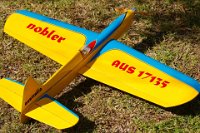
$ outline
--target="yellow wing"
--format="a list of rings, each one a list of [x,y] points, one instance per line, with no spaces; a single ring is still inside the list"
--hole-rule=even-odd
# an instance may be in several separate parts
[[[98,34],[92,32],[72,25],[55,20],[35,13],[23,10],[20,10],[13,14],[9,16],[9,17],[6,22],[4,29],[5,32],[34,49],[49,57],[57,62],[61,64],[66,64],[82,47],[94,37]]]
[[[85,68],[80,71],[81,74],[119,89],[152,102],[165,107],[170,107],[180,105],[189,101],[193,99],[198,93],[200,89],[200,85],[197,81],[167,66],[158,62],[135,50],[128,47],[123,44],[114,40],[109,42]]]

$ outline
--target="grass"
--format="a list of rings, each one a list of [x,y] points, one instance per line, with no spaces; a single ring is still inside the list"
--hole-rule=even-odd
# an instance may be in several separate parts
[[[8,15],[19,9],[27,9],[66,22],[94,31],[99,32],[103,29],[115,18],[120,14],[113,10],[118,7],[124,7],[128,8],[137,7],[138,10],[147,12],[146,16],[137,16],[130,29],[120,40],[124,43],[174,68],[200,81],[200,2],[196,0],[191,1],[187,0],[164,0],[160,1],[152,0],[119,1],[93,0],[82,0],[78,1],[66,0],[48,0],[50,1],[34,0],[30,1],[26,0],[18,0],[12,1],[9,0],[5,1],[0,1],[0,74],[1,78],[5,77],[9,77],[24,83],[27,77],[31,75],[42,83],[46,80],[61,66],[9,36],[3,33],[3,27]],[[175,108],[169,109],[165,109],[143,100],[109,87],[90,79],[79,76],[59,95],[59,101],[77,113],[80,117],[79,123],[74,127],[64,130],[64,132],[200,132],[200,101],[198,97],[188,104]],[[57,130],[34,120],[28,124],[23,124],[19,123],[19,113],[0,99],[0,132],[60,132]],[[70,91],[66,92],[67,88]]]

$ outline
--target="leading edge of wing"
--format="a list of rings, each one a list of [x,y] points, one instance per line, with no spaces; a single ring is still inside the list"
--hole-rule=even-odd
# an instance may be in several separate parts
[[[64,22],[51,18],[47,17],[37,13],[31,12],[27,10],[18,10],[15,12],[32,18],[34,18],[40,20],[44,22],[46,22],[52,24],[56,26],[58,26],[62,28],[68,29],[73,31],[78,32],[85,35],[87,37],[86,44],[87,44],[93,40],[94,40],[95,36],[99,35],[98,34],[98,33],[82,28],[81,28],[77,26],[75,26],[71,24]]]

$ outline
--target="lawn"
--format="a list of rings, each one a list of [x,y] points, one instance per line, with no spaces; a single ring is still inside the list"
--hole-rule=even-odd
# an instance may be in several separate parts
[[[60,66],[55,62],[4,33],[3,32],[3,26],[8,16],[17,10],[22,9],[26,9],[35,12],[81,27],[97,32],[101,32],[108,24],[120,14],[114,9],[129,8],[135,7],[140,11],[145,12],[145,15],[137,15],[135,18],[131,27],[126,34],[118,40],[161,62],[192,77],[200,82],[200,4],[199,0],[141,0],[83,0],[76,1],[68,0],[0,0],[0,78],[8,77],[24,83],[28,76],[32,75],[36,79],[42,83],[48,79]],[[64,90],[57,97],[60,102],[68,107],[80,116],[80,120],[77,125],[69,129],[63,130],[63,132],[156,132],[200,132],[200,100],[199,96],[192,101],[179,107],[166,109],[136,97],[107,86],[98,82],[80,75]],[[27,124],[20,124],[19,119],[20,113],[15,110],[9,105],[0,99],[0,132],[20,133],[21,132],[59,132],[58,130],[41,123],[33,120]]]

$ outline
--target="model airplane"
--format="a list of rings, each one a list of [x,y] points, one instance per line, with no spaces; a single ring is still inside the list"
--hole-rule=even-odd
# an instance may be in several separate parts
[[[183,104],[191,100],[198,95],[200,88],[200,84],[195,80],[137,51],[117,41],[116,41],[129,27],[136,12],[135,10],[129,10],[120,16],[115,20],[106,28],[101,33],[97,33],[65,23],[34,13],[24,10],[20,10],[13,14],[8,18],[4,28],[5,32],[57,62],[61,64],[62,66],[52,77],[43,84],[39,84],[34,80],[30,76],[24,85],[13,80],[5,78],[0,80],[0,97],[21,113],[21,122],[25,122],[30,118],[34,119],[54,127],[58,129],[62,129],[70,127],[74,125],[78,122],[79,118],[78,116],[53,98],[57,94],[64,88],[79,74],[89,77],[103,83],[152,102],[164,107],[171,107]]]

